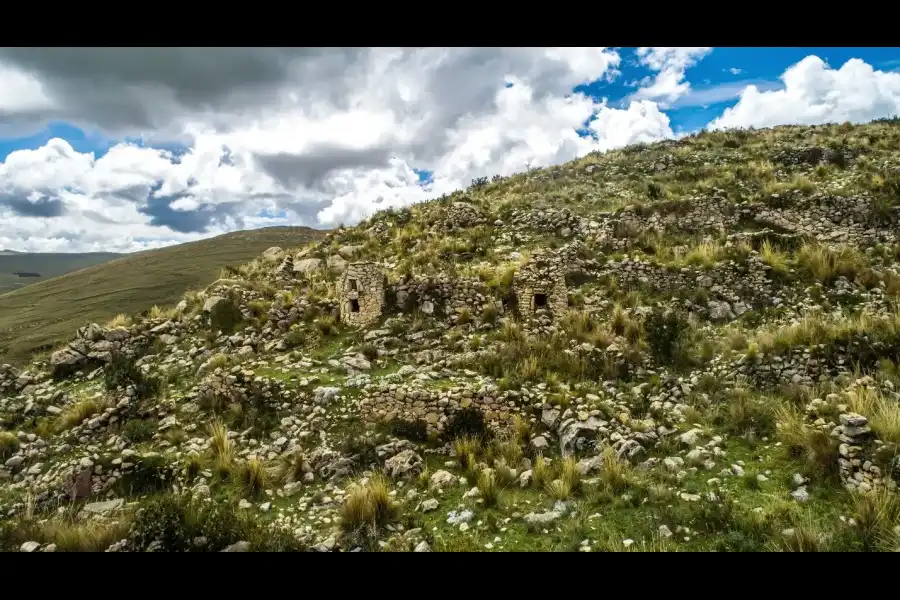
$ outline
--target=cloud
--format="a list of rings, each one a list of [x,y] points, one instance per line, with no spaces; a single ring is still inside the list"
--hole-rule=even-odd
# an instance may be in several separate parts
[[[709,47],[641,47],[636,50],[636,55],[640,63],[656,73],[655,77],[646,81],[643,86],[633,94],[633,99],[645,99],[654,100],[666,107],[692,90],[690,83],[685,80],[687,70],[712,51]]]
[[[678,108],[704,106],[709,106],[738,99],[746,88],[751,85],[755,86],[759,91],[766,91],[783,88],[782,84],[777,81],[753,80],[745,80],[715,85],[704,88],[693,88],[674,102],[672,108]]]
[[[742,73],[742,69],[734,67],[727,69],[727,71],[734,75],[738,75]]]
[[[114,143],[103,156],[77,151],[64,139],[52,139],[39,149],[12,152],[0,166],[0,246],[18,249],[129,250],[181,242],[240,228],[277,224],[324,226],[355,222],[382,208],[407,205],[464,187],[476,176],[514,173],[534,164],[546,165],[569,160],[588,152],[673,136],[668,117],[652,101],[642,100],[619,109],[573,90],[578,86],[618,76],[619,53],[604,48],[418,49],[299,50],[295,49],[125,49],[44,49],[27,53],[14,48],[0,50],[0,90],[6,90],[4,77],[30,92],[2,105],[24,120],[62,118],[106,131],[159,140],[177,140],[184,148],[178,151],[130,143]],[[421,182],[420,172],[432,173]]]
[[[767,127],[785,124],[817,124],[848,121],[858,123],[900,114],[900,74],[875,70],[872,66],[859,59],[848,60],[838,69],[833,69],[817,56],[808,56],[787,69],[781,77],[784,89],[765,91],[754,85],[747,86],[743,91],[737,104],[725,110],[721,116],[710,123],[710,128]]]

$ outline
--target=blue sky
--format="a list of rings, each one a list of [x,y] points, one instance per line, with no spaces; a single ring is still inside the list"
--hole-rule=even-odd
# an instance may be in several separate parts
[[[765,48],[717,48],[686,71],[687,79],[692,85],[692,92],[676,102],[666,111],[676,132],[689,131],[701,128],[737,101],[740,90],[752,83],[765,90],[781,88],[779,77],[787,67],[810,55],[817,55],[836,69],[850,58],[862,59],[878,70],[893,71],[900,69],[900,48],[855,48],[833,47],[808,48],[804,47]],[[0,162],[14,150],[39,148],[55,137],[65,139],[78,152],[93,152],[98,159],[120,141],[142,144],[138,138],[111,139],[96,130],[86,130],[66,122],[51,122],[41,129],[22,137],[0,138]],[[597,98],[607,97],[613,106],[621,106],[635,90],[627,84],[653,75],[653,71],[638,63],[634,56],[634,48],[621,48],[622,63],[619,69],[623,74],[611,82],[600,82],[578,88]],[[176,143],[151,145],[171,150],[183,150]],[[418,171],[422,182],[428,180],[427,171]]]
[[[356,223],[380,208],[405,206],[466,187],[475,177],[509,174],[639,142],[653,142],[710,127],[767,127],[791,123],[863,122],[900,113],[900,48],[790,48],[557,48],[352,49],[340,50],[249,48],[0,49],[0,247],[28,251],[129,251],[192,240],[233,230],[274,225],[331,226]]]

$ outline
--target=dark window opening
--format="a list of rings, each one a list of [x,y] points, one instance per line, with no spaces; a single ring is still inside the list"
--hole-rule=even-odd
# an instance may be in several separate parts
[[[350,301],[350,310],[352,313],[356,313],[360,312],[360,307],[359,302],[357,299],[353,299],[351,300]]]
[[[358,289],[357,284],[357,280],[353,279],[352,279],[350,280],[349,281],[349,287],[350,291],[357,291]]]
[[[537,293],[539,294],[534,294],[533,299],[533,303],[534,309],[539,309],[547,307],[547,294]]]

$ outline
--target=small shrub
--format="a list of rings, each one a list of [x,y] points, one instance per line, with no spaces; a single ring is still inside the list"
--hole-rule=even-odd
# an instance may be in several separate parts
[[[889,538],[900,514],[900,503],[895,492],[887,489],[876,489],[864,493],[860,492],[853,493],[851,499],[851,512],[854,523],[853,527],[863,551],[875,551],[883,540]]]
[[[405,439],[418,442],[424,442],[428,440],[428,434],[427,425],[425,421],[421,419],[411,421],[399,418],[395,418],[388,422],[388,430],[391,435]]]
[[[682,347],[688,336],[691,326],[686,316],[679,312],[671,311],[655,311],[647,317],[644,323],[645,338],[651,350],[657,359],[662,362],[670,362],[681,354]]]
[[[119,353],[104,367],[104,383],[107,390],[113,391],[120,387],[133,386],[139,399],[150,398],[157,393],[160,387],[160,380],[144,374],[142,370],[136,366],[136,359]]]
[[[373,361],[378,358],[378,353],[376,347],[371,342],[362,344],[358,347],[358,351],[368,360]]]
[[[213,457],[218,460],[229,463],[233,460],[233,450],[231,441],[228,437],[228,432],[226,426],[221,421],[215,420],[208,427],[208,433],[211,439],[210,449]]]
[[[267,527],[250,511],[241,510],[231,503],[202,503],[193,501],[190,497],[169,495],[148,501],[136,513],[129,530],[129,548],[133,551],[146,551],[152,543],[162,552],[218,551],[238,541],[249,541],[251,551],[263,551],[280,552],[305,550],[290,532]],[[198,546],[194,541],[204,537],[206,544]]]
[[[789,270],[788,255],[783,252],[772,244],[769,240],[765,240],[762,245],[760,251],[760,256],[764,264],[770,267],[771,271],[776,274],[781,275],[786,274]]]
[[[20,443],[17,437],[12,433],[4,431],[0,431],[0,458],[4,459],[12,455],[18,450]]]
[[[496,321],[499,315],[499,310],[495,304],[492,303],[485,306],[482,311],[481,315],[481,319],[483,323],[493,325]]]
[[[157,430],[157,424],[155,420],[133,419],[129,419],[124,425],[122,429],[122,437],[134,444],[149,440],[153,437]]]
[[[335,333],[337,328],[337,320],[332,316],[328,316],[326,317],[322,317],[315,320],[315,325],[319,333],[323,336],[327,337]]]
[[[443,431],[444,438],[448,440],[452,440],[460,437],[467,436],[486,439],[490,434],[482,412],[476,408],[472,407],[466,407],[455,413],[449,420]]]
[[[233,332],[243,319],[238,303],[234,298],[228,297],[214,305],[209,314],[209,322],[211,330],[229,334]]]

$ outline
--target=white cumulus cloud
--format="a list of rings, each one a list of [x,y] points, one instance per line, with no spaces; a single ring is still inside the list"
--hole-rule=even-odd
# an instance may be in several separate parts
[[[686,71],[713,50],[709,47],[639,47],[636,52],[639,62],[657,74],[635,93],[633,98],[655,100],[666,107],[692,90],[691,85],[686,79]]]
[[[900,114],[900,73],[879,71],[860,59],[847,60],[839,69],[832,68],[819,57],[810,55],[788,68],[781,77],[784,89],[764,91],[752,84],[744,89],[737,104],[729,108],[710,124],[711,128],[765,127],[786,124],[805,124],[809,125],[847,121],[858,123]]]
[[[219,69],[213,49],[199,55],[171,49],[130,49],[117,55],[87,51],[65,54],[46,49],[33,54],[1,49],[0,90],[9,80],[30,93],[13,106],[18,118],[66,119],[111,132],[187,142],[184,150],[164,150],[134,144],[118,143],[102,156],[76,151],[66,140],[54,139],[38,149],[13,152],[0,165],[0,246],[21,250],[132,250],[190,240],[235,229],[276,224],[303,224],[320,227],[355,222],[380,209],[422,201],[465,186],[475,177],[518,172],[530,165],[559,163],[589,152],[673,136],[667,115],[651,100],[635,101],[622,109],[573,91],[576,86],[617,77],[620,54],[605,48],[421,49],[298,51],[291,49],[224,51],[235,68]],[[434,172],[427,184],[420,183],[416,169]]]

